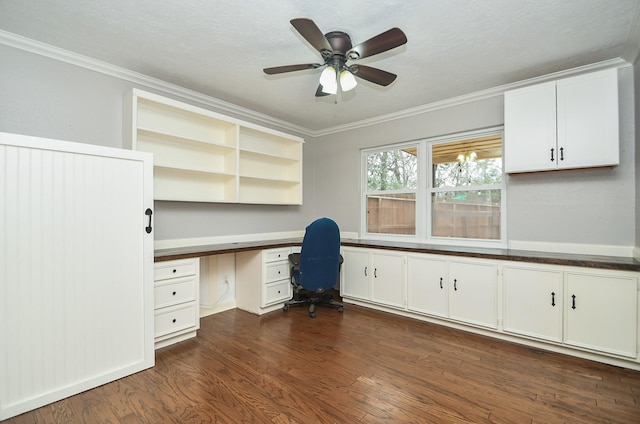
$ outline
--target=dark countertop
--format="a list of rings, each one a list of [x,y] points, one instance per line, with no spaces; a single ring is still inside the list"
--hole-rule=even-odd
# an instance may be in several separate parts
[[[376,249],[392,250],[416,253],[420,253],[522,262],[581,267],[640,272],[640,261],[633,258],[593,255],[571,254],[491,248],[480,248],[401,242],[357,239],[341,239],[342,246],[347,246]],[[267,249],[300,245],[302,241],[302,237],[296,238],[243,242],[161,249],[155,250],[155,262],[187,258],[239,252],[251,250]]]

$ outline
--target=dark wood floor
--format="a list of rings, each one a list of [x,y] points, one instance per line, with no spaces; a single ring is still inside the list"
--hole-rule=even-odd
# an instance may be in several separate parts
[[[534,349],[354,306],[346,305],[343,315],[332,309],[319,308],[315,319],[309,318],[304,308],[294,308],[286,312],[279,311],[260,317],[238,310],[232,310],[202,319],[198,337],[157,351],[155,367],[11,419],[10,423],[349,423],[630,423],[640,423],[640,372],[633,371]]]

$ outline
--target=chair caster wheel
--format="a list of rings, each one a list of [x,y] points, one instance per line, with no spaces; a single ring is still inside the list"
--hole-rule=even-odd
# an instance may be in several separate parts
[[[309,315],[311,318],[315,318],[316,317],[316,313],[314,312],[310,312]]]
[[[283,311],[288,311],[289,307],[289,305],[285,304],[283,306]]]
[[[344,309],[343,307],[339,307],[338,310],[338,312],[342,313]]]

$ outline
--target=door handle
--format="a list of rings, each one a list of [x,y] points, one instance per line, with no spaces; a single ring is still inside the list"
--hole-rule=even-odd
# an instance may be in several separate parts
[[[145,215],[149,217],[149,221],[148,225],[145,229],[146,233],[149,234],[152,232],[152,225],[151,227],[152,219],[152,215],[153,213],[151,209],[149,208],[147,208],[145,212]]]

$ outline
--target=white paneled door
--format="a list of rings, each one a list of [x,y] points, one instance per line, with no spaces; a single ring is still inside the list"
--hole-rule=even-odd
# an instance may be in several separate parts
[[[152,216],[144,213],[152,208],[152,158],[149,154],[105,147],[0,133],[0,420],[16,415],[152,366],[154,362],[153,329],[153,247]]]

